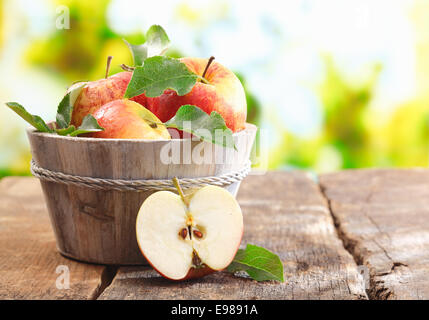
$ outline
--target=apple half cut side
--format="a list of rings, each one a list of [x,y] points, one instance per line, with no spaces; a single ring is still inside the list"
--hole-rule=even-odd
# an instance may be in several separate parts
[[[186,199],[170,191],[163,191],[157,192],[148,197],[142,205],[137,216],[136,229],[137,240],[142,253],[150,264],[164,277],[174,280],[182,280],[199,277],[224,269],[232,262],[238,249],[243,233],[243,216],[239,205],[233,196],[225,189],[215,186],[207,186],[198,190]]]

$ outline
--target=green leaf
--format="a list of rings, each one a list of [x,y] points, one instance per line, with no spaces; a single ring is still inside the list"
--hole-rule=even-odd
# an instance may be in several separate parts
[[[57,124],[61,127],[57,129],[54,122],[54,129],[52,129],[38,116],[32,115],[26,111],[24,107],[15,102],[9,102],[5,104],[14,111],[39,131],[42,132],[56,133],[64,136],[66,135],[75,136],[86,133],[102,131],[105,130],[98,123],[96,119],[91,115],[87,115],[83,120],[81,125],[76,129],[74,125],[69,125],[71,114],[74,102],[82,87],[80,85],[80,89],[77,87],[70,91],[63,99],[58,108],[59,111],[57,115]]]
[[[38,130],[38,131],[43,132],[53,132],[53,130],[48,127],[48,126],[40,116],[30,114],[23,106],[15,102],[9,102],[5,104],[14,111],[26,121]]]
[[[227,270],[233,273],[239,271],[245,271],[253,280],[260,281],[275,280],[280,282],[284,282],[283,265],[279,257],[275,254],[263,248],[254,245],[248,244],[245,250],[239,249],[232,263],[228,266]]]
[[[149,29],[146,34],[146,43],[148,50],[148,58],[153,56],[160,55],[164,54],[168,48],[170,44],[170,40],[165,31],[160,25],[152,25]]]
[[[165,31],[161,26],[157,25],[152,25],[149,29],[146,34],[146,42],[141,45],[134,45],[129,43],[124,39],[125,42],[129,48],[132,53],[134,61],[134,66],[142,66],[145,60],[150,57],[164,54],[169,47],[170,41]]]
[[[174,128],[191,133],[202,140],[227,147],[232,147],[236,150],[231,130],[226,125],[224,120],[220,114],[214,111],[209,115],[199,108],[193,105],[185,105],[180,107],[175,116],[165,123],[166,127]]]
[[[65,136],[69,134],[70,134],[76,130],[75,126],[72,125],[67,128],[59,129],[55,129],[56,133],[60,135]]]
[[[147,49],[145,44],[141,45],[134,45],[123,39],[123,40],[129,48],[132,54],[134,63],[134,66],[141,66],[146,58],[148,57],[147,54]]]
[[[166,89],[171,89],[177,92],[179,96],[185,95],[191,91],[196,82],[199,77],[190,71],[185,64],[176,59],[160,56],[155,56],[145,60],[144,65],[140,67],[136,67],[134,71],[125,93],[124,98],[130,98],[144,93],[148,97],[156,97],[162,95]]]
[[[69,127],[72,115],[74,104],[80,93],[85,84],[86,83],[81,83],[72,86],[62,100],[58,106],[57,111],[56,122],[60,129],[65,129]]]
[[[97,121],[93,116],[89,114],[84,118],[81,125],[74,131],[70,133],[70,136],[74,137],[75,136],[86,133],[97,132],[105,130],[99,125]]]

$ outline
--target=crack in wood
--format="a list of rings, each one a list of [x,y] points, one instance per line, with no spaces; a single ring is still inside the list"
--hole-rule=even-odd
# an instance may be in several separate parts
[[[393,261],[392,266],[389,272],[379,273],[378,272],[377,276],[385,276],[390,274],[395,271],[396,268],[401,267],[408,267],[408,265],[404,263],[400,262],[394,262]]]
[[[117,266],[105,266],[105,267],[101,275],[99,284],[98,285],[91,294],[89,298],[89,300],[97,300],[100,295],[104,292],[107,287],[109,287],[116,275],[118,271],[119,267]]]
[[[338,219],[334,214],[332,208],[331,200],[327,196],[325,192],[325,188],[319,183],[320,192],[327,202],[327,206],[330,214],[333,220],[334,227],[336,231],[338,237],[341,241],[345,250],[351,255],[356,264],[356,266],[363,265],[363,257],[356,252],[357,241],[346,236],[344,231],[341,226],[341,224]],[[369,289],[365,288],[367,295],[366,299],[371,299],[371,296],[369,294]],[[371,285],[371,280],[370,283]]]
[[[393,293],[390,289],[384,286],[384,281],[376,278],[388,275],[395,271],[396,268],[401,266],[408,267],[408,265],[404,263],[395,261],[388,253],[386,249],[375,239],[372,240],[391,262],[392,266],[389,272],[381,273],[376,273],[370,267],[369,278],[369,288],[365,288],[367,295],[370,300],[386,300],[392,297]],[[365,265],[369,267],[364,261],[363,253],[358,247],[359,241],[348,236],[342,226],[332,207],[332,201],[328,198],[324,185],[319,184],[320,189],[323,196],[326,200],[328,204],[328,208],[334,222],[334,226],[337,232],[338,237],[342,242],[344,247],[351,255],[357,265]],[[377,230],[391,241],[390,235],[383,231],[373,218],[369,216],[364,207],[360,207],[364,215]],[[369,194],[366,198],[367,205],[372,199],[373,192],[375,189],[374,185],[370,190]]]

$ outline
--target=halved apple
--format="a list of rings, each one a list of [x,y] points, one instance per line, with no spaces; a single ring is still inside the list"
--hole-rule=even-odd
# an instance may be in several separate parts
[[[190,196],[184,196],[179,186],[179,195],[169,191],[161,191],[153,194],[146,199],[139,211],[136,224],[137,239],[140,248],[147,261],[164,277],[175,280],[181,280],[199,277],[226,268],[232,261],[238,249],[243,233],[243,216],[239,205],[233,196],[225,189],[215,186],[206,186],[196,191]]]

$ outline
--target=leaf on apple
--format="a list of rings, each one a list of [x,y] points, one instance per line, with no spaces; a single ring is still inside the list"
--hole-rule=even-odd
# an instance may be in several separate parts
[[[81,124],[78,128],[70,124],[72,116],[75,101],[78,97],[86,83],[80,83],[72,85],[72,86],[62,100],[58,106],[56,118],[56,126],[59,128],[55,128],[55,132],[60,135],[67,136],[65,135],[75,136],[86,133],[102,131],[104,130],[98,123],[96,119],[91,115],[87,115],[83,120]]]
[[[227,147],[232,147],[236,150],[231,130],[227,127],[223,118],[220,114],[214,111],[209,115],[197,106],[191,105],[185,105],[180,107],[175,116],[168,121],[164,123],[167,127],[177,129],[191,133],[202,140]]]
[[[93,116],[89,114],[84,118],[81,125],[74,131],[68,134],[73,137],[78,135],[87,133],[103,131],[104,129],[98,124],[97,120]]]
[[[64,136],[68,135],[76,130],[75,126],[72,125],[66,128],[59,129],[55,129],[56,133],[60,135]]]
[[[77,85],[73,85],[67,93],[59,104],[57,109],[56,122],[57,126],[61,129],[67,129],[70,125],[74,104],[76,100],[81,92],[83,87],[84,87],[85,83],[80,83]]]
[[[136,67],[134,71],[125,93],[124,98],[131,98],[144,93],[148,97],[156,97],[162,95],[167,88],[173,90],[180,96],[185,95],[191,91],[196,82],[199,77],[188,69],[186,65],[177,59],[160,56],[155,56],[145,60],[144,64],[140,67]]]
[[[132,53],[134,62],[134,66],[142,66],[144,62],[147,58],[164,54],[169,47],[170,41],[165,31],[161,26],[157,25],[152,25],[149,29],[146,34],[146,42],[141,45],[135,45],[131,44],[124,39],[124,41],[127,45]]]
[[[232,273],[239,271],[244,271],[253,279],[257,281],[264,281],[273,280],[281,282],[284,282],[283,265],[279,257],[275,254],[264,248],[249,244],[247,244],[246,250],[239,249],[232,263],[228,266],[227,270]]]
[[[74,125],[69,125],[64,128],[57,128],[51,129],[40,116],[30,114],[23,106],[15,102],[9,102],[5,104],[40,132],[56,133],[64,136],[66,135],[75,136],[86,133],[102,131],[105,130],[98,123],[96,119],[91,115],[87,115],[83,120],[81,125],[76,129]],[[68,109],[65,102],[64,103],[64,110]],[[72,97],[67,99],[74,99]],[[57,122],[58,120],[58,114],[57,116]],[[72,96],[73,93],[69,94]],[[66,99],[64,98],[62,102]]]
[[[30,114],[23,106],[15,102],[9,102],[5,104],[14,111],[26,121],[38,130],[38,131],[43,132],[48,132],[50,133],[54,131],[45,123],[45,121],[39,116]]]

